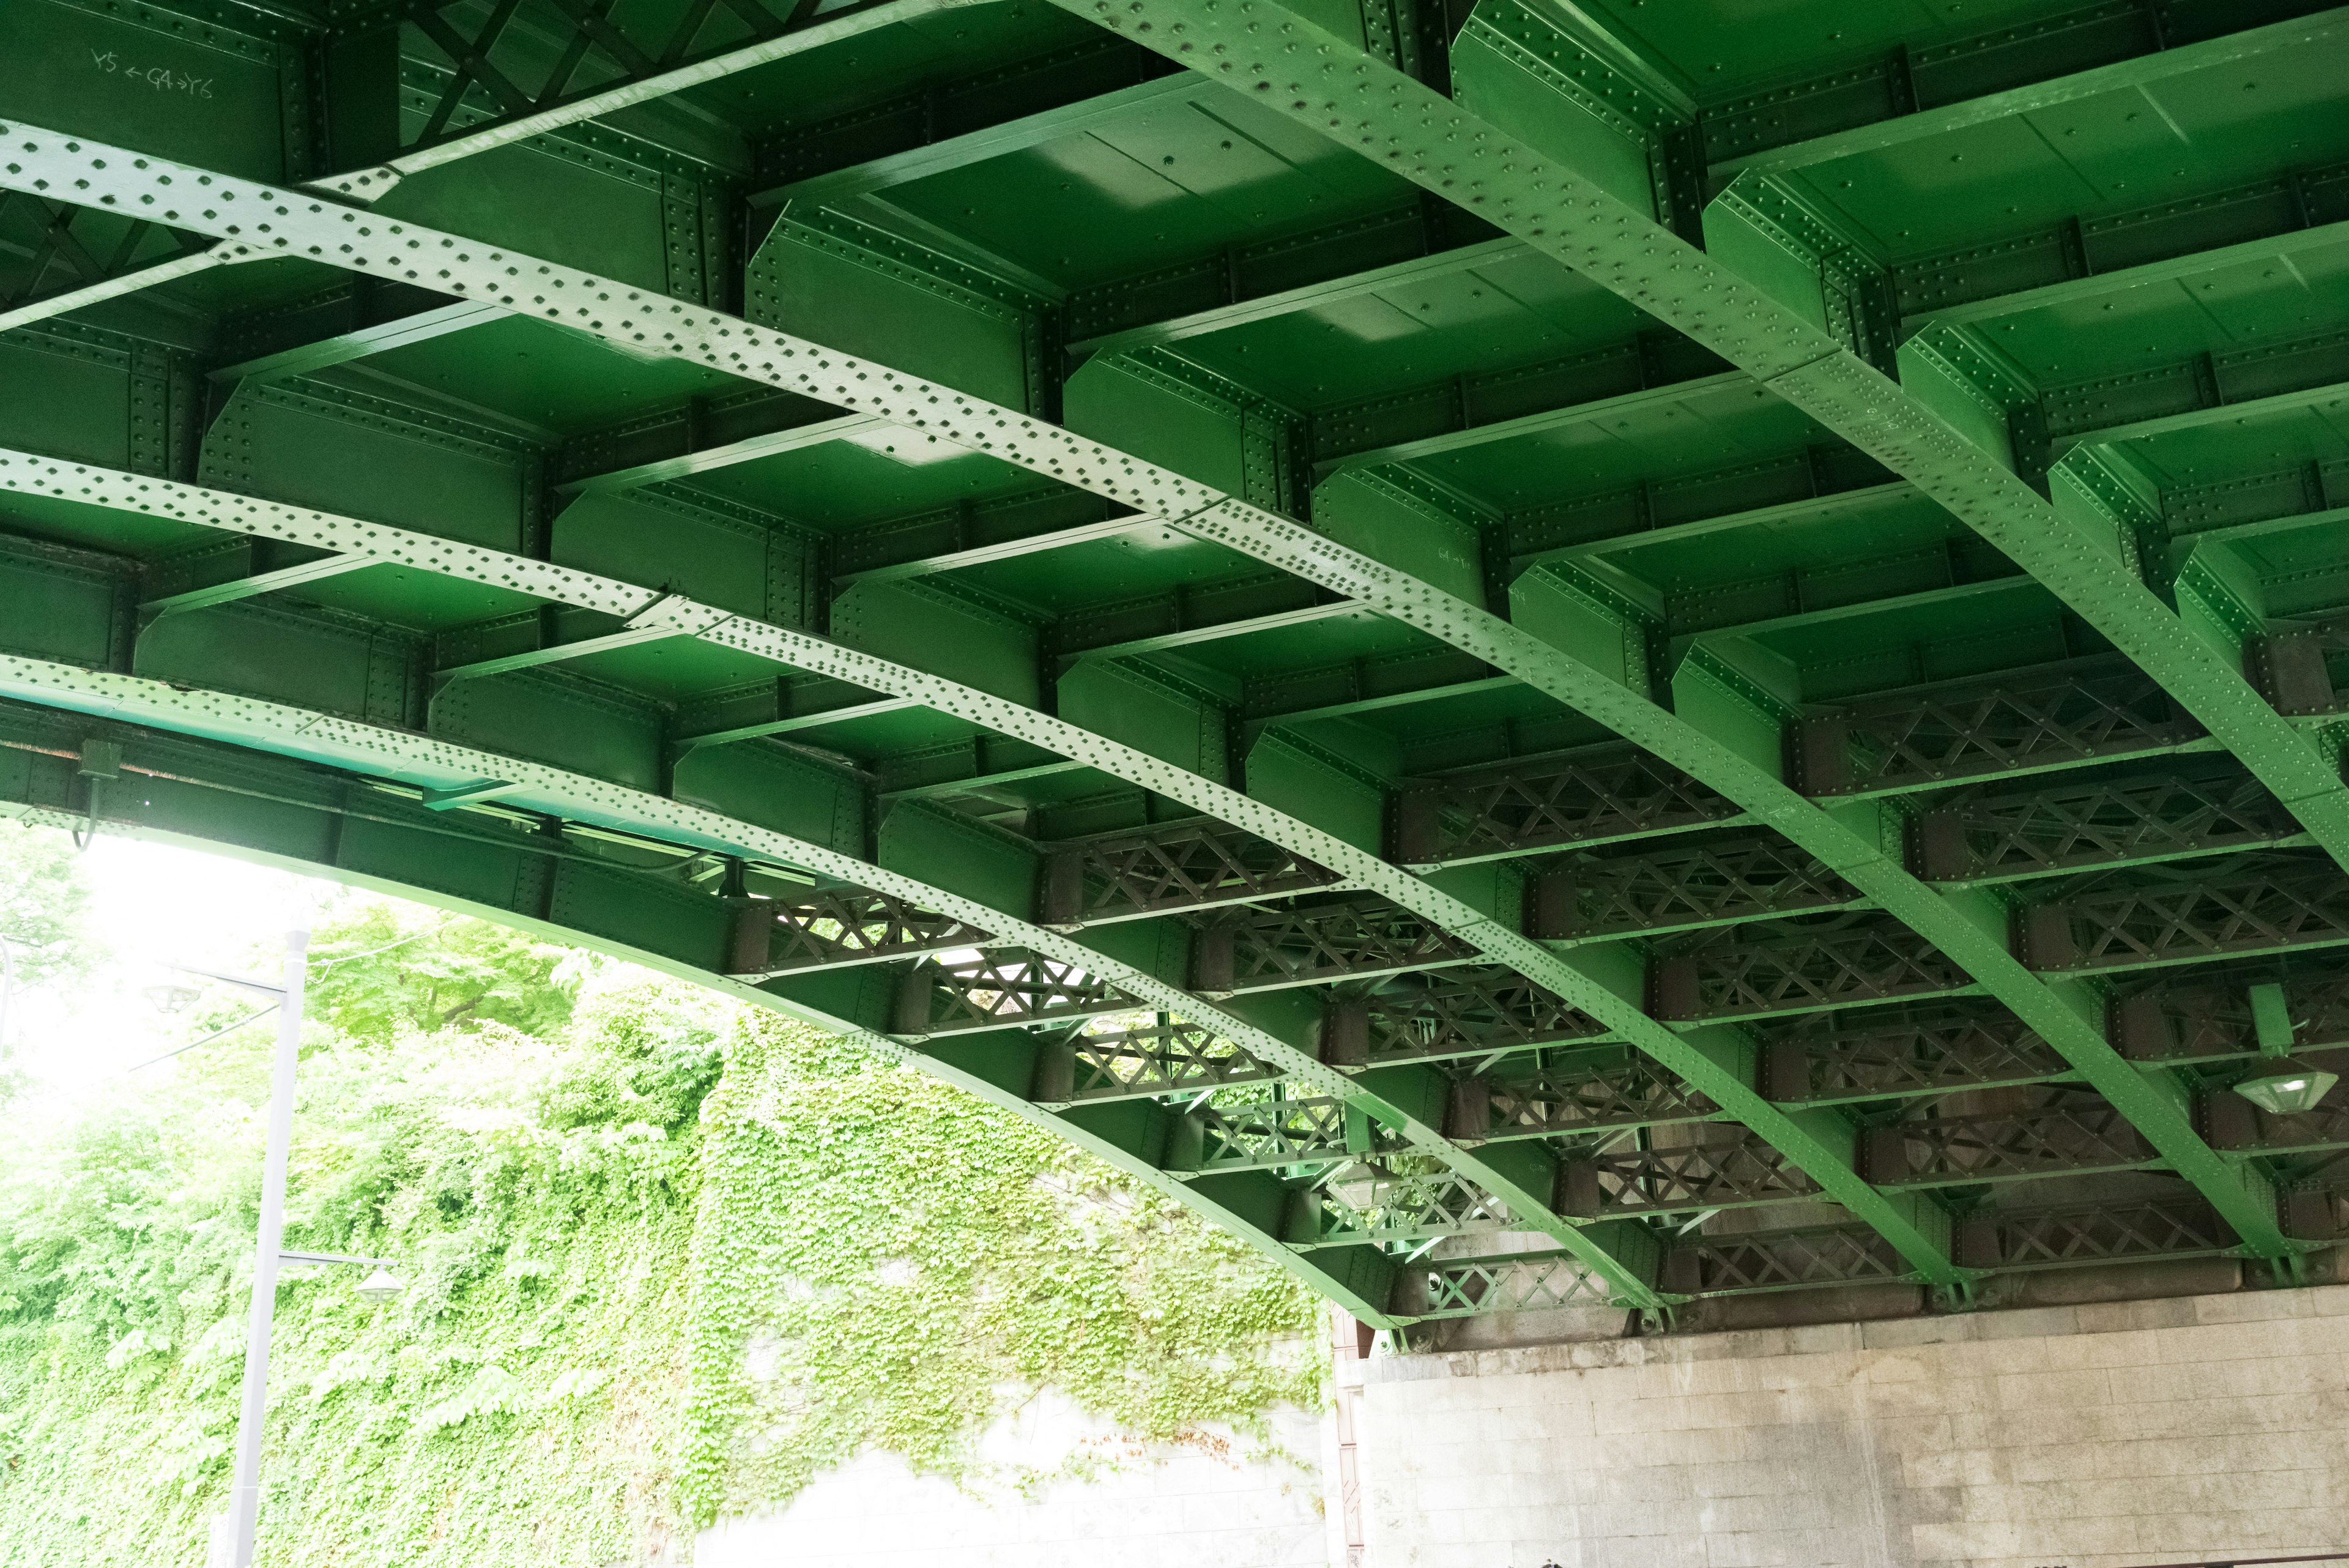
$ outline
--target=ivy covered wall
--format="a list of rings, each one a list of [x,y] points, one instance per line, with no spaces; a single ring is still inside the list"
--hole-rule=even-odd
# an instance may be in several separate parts
[[[975,1440],[997,1417],[1049,1386],[1136,1438],[1185,1444],[1211,1422],[1257,1434],[1264,1411],[1323,1398],[1319,1358],[1289,1347],[1316,1338],[1319,1308],[1294,1284],[1170,1205],[1001,1112],[769,1014],[486,927],[368,901],[321,936],[297,1125],[288,1246],[399,1258],[409,1289],[388,1306],[359,1303],[342,1271],[289,1276],[278,1300],[261,1562],[341,1568],[586,1568],[689,1561],[693,1529],[718,1514],[779,1506],[824,1469],[869,1446],[971,1484],[1037,1484],[983,1465]],[[265,1094],[265,1027],[233,1034],[175,1075],[112,1090],[68,1114],[8,1117],[0,1181],[0,1560],[16,1565],[197,1564],[226,1491]]]

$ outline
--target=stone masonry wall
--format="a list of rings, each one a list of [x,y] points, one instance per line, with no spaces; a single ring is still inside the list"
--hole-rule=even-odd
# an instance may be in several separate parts
[[[1370,1568],[2114,1568],[2349,1550],[2349,1288],[2328,1287],[1384,1358],[1362,1364],[1358,1443]]]

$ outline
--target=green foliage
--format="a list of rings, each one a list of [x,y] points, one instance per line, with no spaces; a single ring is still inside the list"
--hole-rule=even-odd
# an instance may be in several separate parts
[[[92,960],[87,924],[89,892],[78,871],[70,840],[64,833],[8,821],[0,823],[0,933],[15,945],[16,981],[20,986],[85,974]]]
[[[347,1271],[292,1276],[281,1289],[274,1352],[264,1563],[378,1564],[598,1563],[657,1558],[675,1530],[668,1474],[684,1367],[678,1337],[698,1173],[693,1139],[644,1119],[554,1122],[541,1112],[573,1083],[624,1078],[642,1058],[694,1062],[713,1049],[712,1009],[698,995],[639,980],[588,999],[582,1019],[626,1020],[620,1061],[605,1061],[600,1030],[585,1027],[553,1044],[494,1025],[402,1036],[392,1051],[312,1029],[305,1055],[288,1237],[295,1246],[398,1258],[410,1288],[390,1307],[358,1303]],[[98,1108],[57,1137],[20,1151],[0,1199],[0,1556],[16,1564],[195,1563],[228,1475],[256,1196],[263,1106],[222,1094],[218,1085],[259,1086],[265,1038],[224,1045],[251,1058]]]
[[[1211,1420],[1247,1428],[1274,1403],[1320,1398],[1319,1361],[1264,1354],[1265,1342],[1311,1330],[1319,1312],[1294,1283],[1173,1207],[1007,1114],[832,1039],[681,985],[462,922],[362,906],[336,921],[318,943],[321,961],[403,942],[325,983],[305,1041],[287,1237],[295,1247],[398,1258],[410,1288],[388,1307],[358,1303],[347,1271],[290,1275],[278,1298],[261,1561],[276,1568],[588,1568],[684,1561],[691,1525],[717,1511],[777,1505],[821,1469],[871,1444],[957,1479],[1028,1480],[980,1466],[973,1440],[996,1415],[1048,1384],[1138,1438],[1181,1442]],[[255,1028],[205,1048],[174,1076],[136,1080],[73,1116],[16,1127],[0,1174],[0,1561],[25,1567],[201,1563],[206,1521],[225,1501],[258,1177],[268,1032]]]
[[[1025,1486],[1043,1478],[989,1470],[972,1450],[981,1430],[1046,1385],[1145,1443],[1185,1443],[1215,1421],[1262,1437],[1261,1415],[1278,1404],[1319,1405],[1326,1364],[1308,1350],[1322,1311],[1306,1291],[1154,1189],[1127,1179],[1019,1118],[912,1071],[854,1059],[832,1038],[766,1015],[745,1015],[735,1036],[728,1078],[706,1111],[705,1185],[695,1244],[694,1403],[684,1485],[687,1510],[699,1522],[792,1494],[815,1474],[870,1446],[899,1452],[917,1469]]]
[[[309,1014],[354,1040],[387,1046],[406,1028],[422,1032],[498,1023],[542,1036],[558,1031],[570,1016],[574,991],[593,961],[512,929],[478,920],[457,919],[409,905],[366,899],[350,905],[315,933]]]

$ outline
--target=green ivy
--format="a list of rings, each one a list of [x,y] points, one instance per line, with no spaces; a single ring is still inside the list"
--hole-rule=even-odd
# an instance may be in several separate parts
[[[1302,1288],[1172,1202],[1029,1124],[922,1075],[857,1059],[825,1034],[749,1013],[735,1034],[727,1079],[705,1113],[704,1195],[696,1232],[692,1407],[682,1494],[697,1521],[771,1504],[868,1446],[900,1453],[917,1469],[1031,1488],[1045,1476],[982,1466],[972,1445],[984,1427],[1047,1385],[1132,1438],[1157,1445],[1200,1441],[1212,1421],[1263,1440],[1265,1413],[1282,1403],[1317,1407],[1324,1397],[1324,1358],[1306,1352],[1321,1310]]]
[[[976,1438],[1035,1389],[1050,1386],[1134,1439],[1196,1442],[1213,1422],[1260,1436],[1273,1407],[1323,1399],[1315,1302],[1290,1281],[1170,1203],[1003,1112],[808,1029],[621,966],[566,958],[500,931],[365,904],[319,940],[322,960],[404,943],[336,981],[305,1038],[288,1243],[399,1259],[409,1290],[383,1308],[357,1302],[346,1272],[288,1277],[277,1303],[261,1562],[275,1568],[509,1568],[688,1561],[692,1528],[719,1513],[778,1507],[824,1469],[872,1446],[960,1481],[1033,1485],[1044,1477],[982,1465]],[[15,1565],[196,1563],[228,1479],[266,1084],[264,1029],[205,1047],[198,1068],[13,1128],[0,1193],[0,1559]]]

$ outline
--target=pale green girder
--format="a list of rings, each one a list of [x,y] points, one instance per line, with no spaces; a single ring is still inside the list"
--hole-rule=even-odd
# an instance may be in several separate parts
[[[1485,610],[1489,585],[1477,582],[1475,521],[1448,501],[1358,468],[1327,479],[1313,498],[1313,531],[1211,485],[1184,484],[1179,476],[1137,459],[1117,428],[1104,428],[1104,443],[1071,442],[1059,431],[875,364],[751,328],[688,306],[691,327],[661,320],[643,346],[744,373],[749,342],[788,343],[822,360],[822,376],[769,382],[802,386],[871,421],[886,416],[919,427],[926,412],[942,436],[1112,496],[1303,577],[1426,631],[1558,699],[1720,789],[1757,820],[1785,833],[1942,949],[2062,1051],[2085,1075],[2147,1131],[2168,1164],[2195,1182],[2255,1251],[2273,1256],[2287,1247],[2275,1229],[2271,1203],[2253,1166],[2220,1161],[2192,1132],[2179,1085],[2165,1072],[2143,1075],[2105,1044],[2080,981],[2043,981],[2006,951],[2003,909],[1982,891],[1944,894],[1916,881],[1900,866],[1898,815],[1874,805],[1824,811],[1786,788],[1779,771],[1778,730],[1801,694],[1776,685],[1772,669],[1733,634],[1700,638],[1668,672],[1642,670],[1623,651],[1648,640],[1641,609],[1564,557],[1518,577],[1506,622]],[[1831,319],[1805,339],[1809,302],[1786,296],[1782,275],[1773,285],[1777,296],[1742,296],[1733,270],[1775,245],[1817,254],[1842,242],[1831,230],[1807,229],[1799,204],[1777,207],[1767,175],[1808,155],[1799,147],[1751,161],[1748,175],[1705,213],[1713,256],[1690,250],[1637,209],[1585,182],[1570,194],[1619,232],[1594,251],[1585,232],[1572,243],[1535,234],[1483,246],[1480,254],[1528,245],[1556,254],[1619,288],[1751,371],[1757,384],[1786,396],[1909,477],[2008,551],[2196,711],[2323,840],[2326,800],[2340,790],[2321,751],[2264,702],[2236,672],[2248,640],[2263,630],[2261,584],[2232,553],[2253,536],[2246,530],[2207,535],[2175,573],[2178,613],[2145,587],[2141,542],[2158,522],[2159,499],[2098,432],[2077,443],[2053,467],[2054,507],[2002,466],[2014,455],[2000,422],[2037,393],[1966,327],[1961,310],[1903,348],[1903,376],[1921,402],[1915,404],[1863,362],[1862,355],[1883,366],[1889,343],[1839,337]],[[1630,1015],[1626,1034],[1701,1083],[1744,1094],[1744,1102],[1723,1105],[1790,1150],[1830,1188],[1840,1179],[1856,1211],[1903,1243],[1909,1263],[1928,1278],[1950,1282],[1945,1220],[1937,1234],[1900,1233],[1920,1217],[1933,1232],[1939,1210],[1909,1194],[1892,1199],[1865,1189],[1832,1146],[1845,1132],[1839,1116],[1790,1116],[1754,1096],[1733,1030],[1676,1031],[1651,1023],[1638,1006],[1635,974],[1611,973],[1604,952],[1557,953],[1516,935],[1504,898],[1463,868],[1416,878],[1378,860],[1375,845],[1340,844],[1301,821],[1133,746],[1086,734],[1081,725],[1027,723],[1021,704],[869,657],[853,679],[1055,750],[1086,749],[1095,766],[1328,863],[1336,846],[1355,858],[1342,867],[1349,877],[1454,928],[1474,930],[1484,950],[1569,995]],[[1463,120],[1456,107],[1363,53],[1361,71],[1379,91],[1402,95],[1377,107],[1386,119],[1433,115],[1451,117],[1449,157],[1521,159],[1510,179],[1567,191],[1586,145],[1525,104],[1546,101],[1520,91],[1532,37],[1525,14],[1490,5],[1462,39],[1461,96],[1487,119]],[[760,656],[812,670],[842,670],[839,646],[775,628],[693,623],[696,607],[677,601],[648,602],[652,590],[638,587],[635,618],[616,599],[613,611],[630,621],[629,636],[756,636]],[[667,89],[644,83],[576,105],[396,161],[394,168],[338,177],[326,186],[377,196],[410,165],[429,167]],[[2174,73],[2215,57],[2250,57],[2294,30],[2338,28],[2338,16],[2233,36],[2028,91],[2046,100],[2096,90],[2089,78],[2126,80],[2132,71]],[[1112,355],[1241,318],[1260,301],[1093,344],[1096,355]],[[1675,109],[1672,88],[1615,44],[1612,67],[1650,95],[1638,112],[1667,119]],[[1962,104],[1840,138],[1840,144],[1925,131],[1989,109]],[[1678,295],[1680,317],[1634,290],[1651,287],[1633,268],[1608,274],[1606,251],[1618,261],[1638,247]],[[1407,171],[1432,189],[1482,213],[1490,163],[1455,189],[1430,177],[1424,165]],[[548,301],[517,296],[492,274],[487,290],[462,311],[545,310]],[[1485,136],[1477,125],[1519,124],[1543,146],[1539,153],[1491,141],[1462,149],[1457,135]],[[560,273],[565,286],[622,287],[507,254],[494,260],[530,273],[532,293]],[[106,298],[113,285],[37,302],[7,320],[28,321]],[[270,251],[238,249],[255,236],[251,233],[183,263],[178,275]],[[1309,94],[1274,106],[1349,146],[1350,132],[1319,123]],[[1251,27],[1296,29],[1293,18],[1273,7],[1241,7]],[[1311,47],[1343,77],[1353,45],[1317,37]],[[1464,264],[1469,258],[1450,252],[1414,265],[1424,273]],[[2156,646],[2169,628],[2191,631],[2182,653]],[[901,8],[894,5],[837,20],[843,29]],[[788,52],[797,33],[739,54]],[[119,282],[132,288],[168,279],[157,268]],[[1326,295],[1370,286],[1361,275],[1322,288]],[[678,307],[654,296],[645,311],[675,317]],[[1743,309],[1760,301],[1741,321],[1718,313],[1723,302]],[[1670,704],[1657,701],[1651,677],[1673,687]],[[1569,49],[1590,45],[1587,26],[1578,40],[1551,28]],[[1163,36],[1149,39],[1180,60],[1187,51]],[[720,60],[692,67],[706,74],[740,67]],[[1170,7],[1172,14],[1216,12],[1208,5]],[[433,286],[461,295],[471,291],[443,278]],[[778,638],[810,645],[779,652]],[[1489,430],[1460,438],[1470,444],[1491,438]],[[2127,286],[2125,278],[2095,280],[2096,286]],[[1793,360],[1780,353],[1792,341],[1803,349]],[[1693,213],[1671,215],[1685,233]],[[512,571],[517,557],[504,557],[495,569]],[[397,263],[371,269],[397,277]],[[268,592],[274,581],[255,580],[254,591]],[[1954,503],[1935,485],[1954,486]],[[1868,265],[1863,256],[1837,265]],[[1125,18],[1152,15],[1137,6]]]
[[[40,140],[20,126],[5,179],[26,189],[73,188],[88,199],[156,204],[170,222],[268,253],[310,256],[443,289],[598,333],[621,343],[698,359],[740,374],[797,387],[845,407],[882,415],[917,432],[918,440],[951,439],[1172,518],[1209,537],[1224,524],[1204,514],[1237,506],[1193,482],[1025,417],[711,312],[645,295],[571,269],[490,252],[477,255],[470,243],[313,198],[297,197],[86,142]],[[1889,1198],[1859,1179],[1847,1153],[1760,1097],[1750,1084],[1741,1039],[1724,1031],[1693,1041],[1646,1016],[1628,978],[1612,985],[1584,976],[1566,960],[1493,923],[1489,915],[1447,899],[1439,904],[1495,955],[1527,972],[1680,1073],[1787,1154],[1828,1193],[1889,1237],[1919,1271],[1945,1284],[1964,1278],[1946,1256],[1946,1217],[1916,1197]],[[1313,542],[1318,553],[1376,576],[1391,596],[1408,578],[1340,549],[1290,521],[1262,516],[1277,534]],[[1399,887],[1412,879],[1352,850],[1363,871]],[[1179,781],[1154,758],[1144,777],[1162,789]],[[1434,599],[1433,589],[1403,587],[1402,597]],[[1838,1134],[1840,1116],[1816,1118]],[[1497,632],[1510,634],[1506,624],[1485,616]],[[1272,558],[1254,537],[1250,553]]]

